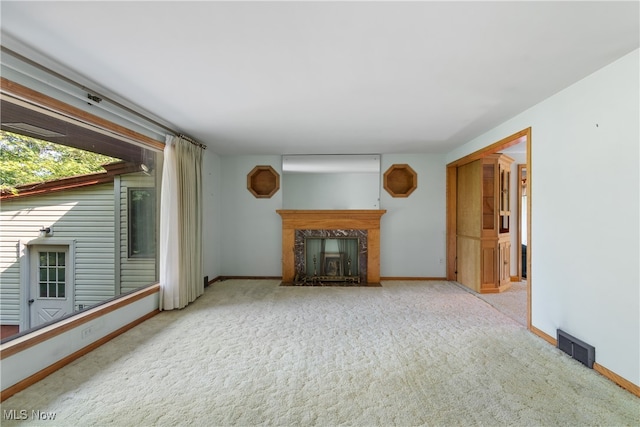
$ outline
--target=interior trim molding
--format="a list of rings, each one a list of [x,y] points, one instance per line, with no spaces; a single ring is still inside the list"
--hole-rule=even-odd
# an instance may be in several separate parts
[[[629,381],[612,371],[594,361],[593,368],[594,370],[615,383],[626,390],[639,397],[640,397],[640,386],[637,385]]]
[[[541,330],[531,325],[530,327],[530,331],[535,335],[541,338],[546,341],[550,344],[555,347],[557,347],[557,340],[551,336],[547,334]]]
[[[221,276],[217,276],[212,279],[208,280],[208,281],[205,286],[206,287],[207,287],[218,281],[223,280]]]
[[[131,140],[150,148],[157,150],[163,150],[165,145],[164,143],[119,125],[43,94],[27,87],[14,82],[0,76],[0,83],[1,93],[11,97],[71,119],[79,121],[119,136],[128,140]]]
[[[447,164],[447,167],[457,167],[485,157],[490,154],[492,154],[501,150],[526,141],[531,135],[531,126],[518,132],[504,138],[500,140],[459,159]]]
[[[218,276],[217,278],[212,281],[208,282],[211,283],[220,281],[231,280],[280,280],[283,278],[280,276]]]

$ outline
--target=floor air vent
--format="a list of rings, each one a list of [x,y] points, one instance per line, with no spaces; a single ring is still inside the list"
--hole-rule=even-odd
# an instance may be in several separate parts
[[[557,342],[558,348],[588,367],[592,369],[595,358],[595,348],[591,346],[563,331],[559,329],[557,331]]]

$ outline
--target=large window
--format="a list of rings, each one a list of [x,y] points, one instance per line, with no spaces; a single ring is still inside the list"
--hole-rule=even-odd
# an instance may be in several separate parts
[[[91,121],[92,116],[86,113],[70,118],[73,108],[55,100],[49,101],[65,111],[62,115],[50,107],[25,102],[29,89],[16,98],[3,87],[0,144],[3,166],[0,172],[1,197],[0,204],[0,323],[3,340],[27,332],[153,283],[157,283],[158,275],[156,243],[157,239],[158,209],[163,144],[104,120]]]

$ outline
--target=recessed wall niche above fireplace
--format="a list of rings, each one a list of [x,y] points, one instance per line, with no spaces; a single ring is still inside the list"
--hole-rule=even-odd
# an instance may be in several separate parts
[[[282,281],[286,284],[303,283],[320,284],[324,281],[328,283],[340,281],[347,283],[376,286],[380,283],[380,218],[387,210],[277,210],[282,218]]]

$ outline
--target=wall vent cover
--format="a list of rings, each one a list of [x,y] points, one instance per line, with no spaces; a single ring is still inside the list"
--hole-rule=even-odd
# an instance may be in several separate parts
[[[592,369],[595,358],[595,348],[592,346],[582,341],[559,329],[557,331],[557,347],[561,350],[586,366]]]

